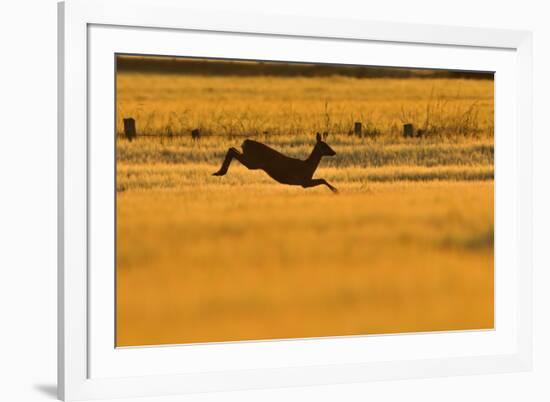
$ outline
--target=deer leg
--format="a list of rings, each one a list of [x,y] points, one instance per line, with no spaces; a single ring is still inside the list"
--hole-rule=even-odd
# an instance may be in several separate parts
[[[231,163],[233,159],[236,159],[247,168],[251,169],[253,168],[244,154],[240,152],[235,148],[231,147],[228,151],[221,167],[218,171],[213,174],[215,176],[222,176],[226,174]]]
[[[222,176],[226,174],[231,163],[233,159],[234,158],[239,154],[240,154],[236,149],[232,147],[227,152],[224,160],[221,167],[220,168],[217,172],[213,173],[214,176]]]
[[[301,186],[304,188],[308,188],[317,186],[321,185],[325,185],[333,192],[338,194],[338,190],[324,179],[312,179]]]

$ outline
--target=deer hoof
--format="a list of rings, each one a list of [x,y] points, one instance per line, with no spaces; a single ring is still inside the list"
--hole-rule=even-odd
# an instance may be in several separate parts
[[[226,174],[221,171],[219,171],[214,173],[213,172],[212,176],[222,176]]]

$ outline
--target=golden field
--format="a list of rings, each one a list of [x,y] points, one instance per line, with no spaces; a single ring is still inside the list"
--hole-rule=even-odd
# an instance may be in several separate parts
[[[493,328],[493,218],[494,206],[493,81],[457,79],[359,79],[347,77],[314,78],[296,77],[213,77],[118,73],[117,78],[117,132],[122,133],[122,117],[135,117],[139,134],[158,135],[129,141],[117,136],[117,346],[121,346],[449,330]],[[229,147],[238,147],[247,135],[288,155],[304,158],[312,151],[315,131],[328,132],[327,142],[338,155],[323,159],[314,177],[325,178],[341,192],[335,196],[325,187],[306,189],[278,184],[261,171],[249,171],[235,160],[225,177],[213,177]],[[401,124],[409,121],[429,132],[424,138],[401,138]],[[376,135],[359,138],[347,134],[354,121],[362,121]],[[188,132],[199,127],[205,137],[193,142]]]
[[[347,133],[355,121],[360,121],[370,130],[378,130],[387,135],[400,135],[404,123],[415,123],[418,127],[435,130],[441,134],[492,137],[494,128],[493,81],[462,79],[395,79],[391,78],[363,79],[348,77],[269,77],[201,76],[119,73],[117,77],[117,116],[136,118],[138,130],[145,134],[184,134],[197,127],[205,133],[220,136],[270,134],[294,135],[328,131],[335,134]],[[123,132],[122,118],[117,118],[117,132]]]

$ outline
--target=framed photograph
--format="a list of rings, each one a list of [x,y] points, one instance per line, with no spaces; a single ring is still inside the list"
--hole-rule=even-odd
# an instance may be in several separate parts
[[[268,15],[215,14],[187,8],[176,0],[69,0],[59,4],[59,397],[65,400],[149,396],[185,393],[518,371],[531,368],[531,145],[531,36],[530,32]]]

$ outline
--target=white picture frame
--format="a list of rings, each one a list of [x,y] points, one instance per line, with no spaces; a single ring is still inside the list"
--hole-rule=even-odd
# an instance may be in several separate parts
[[[327,20],[304,17],[268,15],[212,14],[189,9],[178,0],[69,0],[59,4],[59,94],[58,98],[59,152],[59,232],[58,390],[60,398],[66,400],[152,396],[181,393],[354,382],[362,381],[521,371],[530,369],[532,358],[531,321],[532,213],[531,120],[532,70],[532,37],[530,32],[487,29],[344,20]],[[451,64],[456,68],[494,70],[503,78],[496,85],[496,208],[495,236],[499,252],[495,256],[496,282],[496,328],[490,332],[451,332],[442,334],[331,338],[312,341],[294,340],[136,349],[123,351],[114,348],[110,309],[115,309],[109,298],[100,301],[97,293],[112,290],[89,261],[97,261],[89,240],[104,233],[89,211],[99,204],[113,202],[112,195],[94,186],[93,178],[102,174],[94,160],[105,157],[90,150],[97,144],[94,129],[113,123],[92,105],[104,103],[110,97],[109,75],[101,72],[110,56],[122,50],[155,54],[197,55],[176,48],[185,36],[211,35],[217,42],[228,41],[214,54],[239,57],[296,60],[299,56],[276,54],[278,48],[299,49],[305,40],[314,47],[332,46],[333,62],[359,46],[369,46],[379,63],[398,66],[411,48],[421,59],[407,62],[407,66],[442,68]],[[261,52],[251,43],[269,43]],[[303,60],[317,61],[313,52]],[[394,350],[394,355],[384,355],[384,350]],[[508,217],[499,224],[499,215]],[[392,47],[400,52],[383,51]]]

